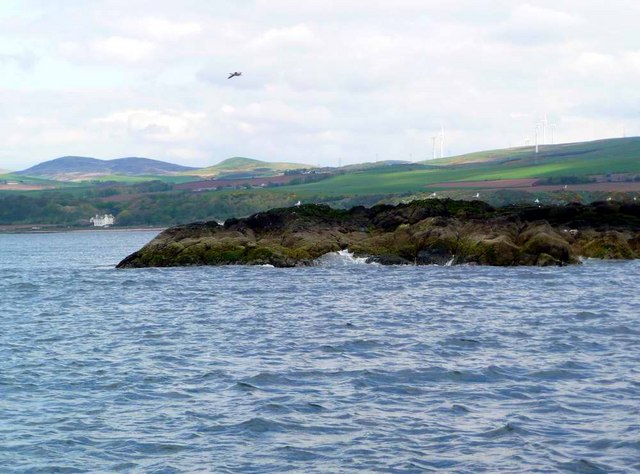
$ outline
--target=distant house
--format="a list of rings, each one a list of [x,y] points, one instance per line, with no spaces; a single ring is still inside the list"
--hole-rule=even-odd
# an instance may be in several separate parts
[[[89,223],[92,223],[94,227],[105,227],[113,225],[115,222],[115,217],[109,213],[104,215],[97,215],[91,218]]]

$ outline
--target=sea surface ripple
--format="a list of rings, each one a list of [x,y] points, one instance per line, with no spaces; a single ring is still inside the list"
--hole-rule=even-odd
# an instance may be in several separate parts
[[[328,263],[314,268],[222,267],[116,270],[114,264],[152,238],[155,233],[106,231],[52,234],[0,235],[0,472],[8,472],[328,472],[640,472],[640,262],[587,262],[583,265],[563,268],[407,267]]]

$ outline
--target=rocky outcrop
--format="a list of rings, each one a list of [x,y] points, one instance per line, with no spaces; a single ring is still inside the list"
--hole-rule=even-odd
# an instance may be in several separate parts
[[[222,225],[215,222],[201,222],[173,227],[163,232],[140,250],[124,259],[117,267],[126,268],[201,265],[268,264],[280,267],[311,265],[319,257],[327,253],[347,249],[357,256],[384,264],[472,264],[506,266],[525,265],[562,265],[579,263],[579,256],[618,259],[640,258],[640,206],[631,204],[599,203],[588,205],[573,204],[565,206],[494,208],[480,201],[426,200],[393,206],[382,205],[371,208],[357,207],[347,210],[333,209],[325,205],[308,205],[267,211],[242,219],[229,219]]]

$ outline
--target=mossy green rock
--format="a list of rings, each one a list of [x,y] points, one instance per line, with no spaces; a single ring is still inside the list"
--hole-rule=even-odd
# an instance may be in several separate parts
[[[581,247],[581,254],[585,257],[605,259],[632,259],[640,257],[634,249],[635,245],[634,239],[627,234],[619,232],[609,231],[602,234],[597,235]]]
[[[141,249],[123,260],[117,267],[123,268],[201,265],[272,265],[280,267],[311,265],[323,254],[347,249],[357,255],[382,264],[474,264],[504,266],[525,265],[551,266],[577,263],[579,256],[623,259],[638,258],[640,249],[640,209],[638,205],[598,203],[591,205],[572,204],[567,206],[491,208],[487,203],[433,199],[408,203],[395,206],[381,205],[370,208],[358,207],[348,210],[334,209],[324,205],[310,205],[272,210],[241,219],[230,219],[222,225],[215,222],[202,222],[173,227],[163,232]]]

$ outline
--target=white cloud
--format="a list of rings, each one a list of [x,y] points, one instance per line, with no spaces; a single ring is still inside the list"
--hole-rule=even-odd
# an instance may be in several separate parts
[[[201,112],[169,110],[161,110],[138,109],[119,111],[105,117],[94,119],[93,123],[117,126],[119,130],[124,130],[128,133],[137,135],[148,139],[162,141],[179,141],[191,139],[197,137],[198,128],[207,116]]]
[[[151,58],[155,53],[157,46],[152,42],[133,38],[129,38],[117,36],[113,36],[108,38],[94,42],[92,46],[95,52],[116,60],[122,60],[128,62],[140,62]]]
[[[169,42],[179,40],[186,37],[199,35],[203,30],[202,25],[195,21],[172,21],[164,18],[152,17],[146,17],[138,20],[128,19],[125,21],[114,25],[115,28],[120,28],[131,36]]]
[[[26,51],[21,53],[14,53],[10,54],[0,53],[0,66],[6,65],[15,66],[19,68],[24,71],[28,71],[32,70],[36,63],[38,59],[35,54],[29,51]]]
[[[250,46],[258,50],[271,50],[281,48],[288,48],[303,47],[318,46],[317,40],[312,30],[307,25],[297,25],[290,27],[269,29],[256,39],[251,41]]]
[[[553,42],[567,37],[577,27],[582,23],[579,16],[562,11],[536,6],[526,3],[515,7],[506,21],[497,28],[496,32],[497,36],[509,41],[522,44],[539,46],[549,42]]]
[[[323,126],[330,123],[331,119],[331,112],[325,107],[319,106],[295,107],[280,101],[267,101],[265,102],[256,102],[247,104],[241,107],[236,107],[225,105],[221,108],[222,113],[231,119],[257,123],[263,125],[274,125],[276,126],[285,125],[296,128],[303,127],[303,128]]]
[[[605,79],[610,81],[616,78],[628,84],[639,79],[640,79],[640,50],[636,51],[628,51],[621,53],[604,53],[589,51],[584,52],[578,55],[576,59],[572,62],[571,67],[575,72],[582,76],[581,80],[592,78],[599,81]]]
[[[79,60],[83,61],[137,63],[148,61],[154,57],[158,50],[157,45],[150,41],[143,40],[118,36],[110,36],[112,37],[98,39],[87,44],[72,42],[67,42],[61,43],[60,48],[61,53],[72,60]]]

